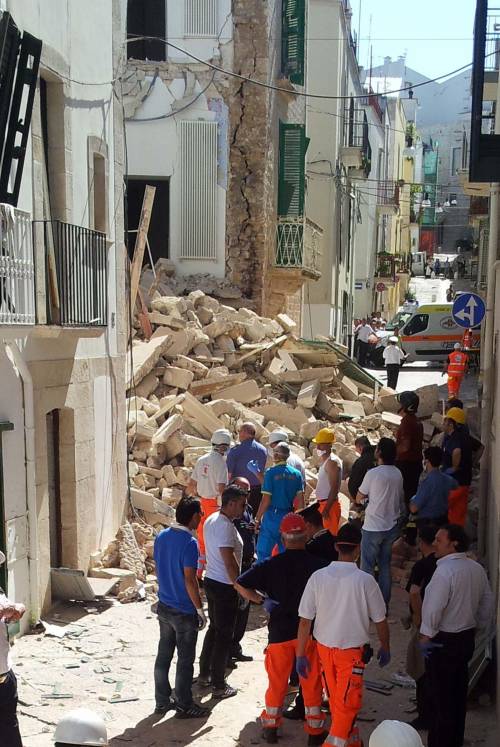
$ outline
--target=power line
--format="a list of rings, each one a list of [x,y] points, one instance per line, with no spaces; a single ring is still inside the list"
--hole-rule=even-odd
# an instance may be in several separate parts
[[[161,37],[155,36],[137,36],[126,40],[125,45],[139,41],[159,41],[180,52],[199,63],[215,71],[251,84],[261,87],[290,95],[290,89],[284,88],[263,82],[226,69],[205,60],[183,48]],[[365,99],[369,96],[377,96],[383,97],[412,90],[449,77],[457,74],[472,67],[472,62],[461,67],[436,77],[414,85],[380,93],[370,93],[358,94],[351,96],[334,96],[323,94],[319,94],[309,93],[305,91],[294,90],[293,93],[297,96],[316,99],[337,100]]]

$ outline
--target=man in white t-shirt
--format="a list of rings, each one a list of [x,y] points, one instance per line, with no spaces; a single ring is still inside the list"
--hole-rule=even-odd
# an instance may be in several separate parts
[[[363,319],[356,331],[358,346],[358,362],[360,366],[365,366],[369,348],[369,340],[370,336],[375,334],[371,325],[369,324],[367,319]]]
[[[399,534],[398,523],[404,508],[403,476],[395,465],[396,455],[396,442],[389,438],[381,438],[378,444],[375,453],[378,466],[367,472],[356,496],[356,502],[363,504],[368,501],[366,508],[361,549],[361,569],[373,575],[377,565],[379,571],[378,582],[387,606],[390,600],[392,579],[390,566],[392,546]]]
[[[199,683],[205,685],[211,684],[213,691],[213,697],[220,699],[231,697],[237,694],[237,690],[231,687],[225,680],[225,670],[230,656],[238,605],[238,595],[233,585],[240,574],[243,549],[243,542],[232,520],[242,516],[246,502],[247,492],[231,484],[222,494],[220,511],[212,514],[206,521],[204,527],[204,536],[207,559],[207,563],[204,587],[208,604],[208,612],[210,624],[205,637],[200,658]]]
[[[197,533],[199,548],[198,575],[200,579],[206,566],[206,554],[203,533],[204,523],[209,516],[219,509],[221,502],[221,495],[228,482],[228,471],[226,463],[226,454],[230,447],[232,439],[230,432],[224,429],[219,429],[214,432],[211,439],[212,451],[204,455],[197,460],[187,486],[187,495],[195,497],[199,497],[201,501],[202,517]]]
[[[405,358],[405,354],[398,345],[398,338],[395,336],[390,336],[388,342],[388,343],[383,352],[383,357],[385,362],[387,373],[387,386],[395,391],[396,389],[401,365]]]
[[[356,563],[360,553],[361,532],[355,525],[348,523],[339,528],[336,545],[340,560],[331,563],[325,568],[314,572],[307,582],[299,607],[300,620],[298,634],[296,668],[300,677],[306,677],[311,667],[306,652],[314,619],[314,636],[327,686],[332,721],[329,735],[324,743],[334,747],[345,747],[355,728],[355,721],[362,704],[364,666],[369,659],[368,649],[370,621],[374,622],[380,642],[380,647],[377,656],[380,666],[386,666],[390,661],[389,627],[387,623],[385,603],[379,588],[371,576],[358,569]]]

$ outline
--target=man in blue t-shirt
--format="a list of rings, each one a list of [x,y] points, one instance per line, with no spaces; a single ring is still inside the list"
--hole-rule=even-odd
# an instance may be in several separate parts
[[[154,557],[159,587],[158,615],[160,628],[160,638],[154,672],[156,713],[165,714],[168,710],[175,709],[177,718],[195,718],[207,716],[210,711],[193,702],[192,691],[193,669],[198,631],[204,629],[207,622],[203,611],[196,574],[199,553],[197,540],[194,535],[202,516],[200,500],[190,498],[181,500],[176,509],[176,524],[161,531],[155,540]],[[169,669],[176,646],[178,656],[173,701],[169,675]]]
[[[238,435],[240,443],[229,450],[226,461],[230,482],[237,478],[246,478],[250,484],[250,491],[247,500],[255,516],[262,498],[261,489],[267,458],[267,449],[256,440],[256,433],[255,426],[250,422],[246,422],[241,425]],[[252,464],[252,469],[248,468]]]
[[[280,442],[274,449],[273,453],[274,465],[268,469],[265,473],[262,489],[262,499],[258,509],[255,522],[259,532],[257,543],[257,559],[259,563],[272,556],[273,548],[277,545],[283,551],[280,534],[280,524],[285,515],[297,508],[303,508],[303,495],[304,487],[302,475],[298,470],[287,464],[287,460],[290,455],[290,448],[286,442]],[[297,499],[297,505],[294,504]]]
[[[458,487],[457,481],[440,470],[442,462],[442,450],[438,447],[432,446],[424,449],[424,467],[426,475],[419,485],[417,492],[410,502],[409,508],[411,513],[416,514],[418,527],[424,524],[432,524],[438,527],[448,523],[448,498],[451,491]]]

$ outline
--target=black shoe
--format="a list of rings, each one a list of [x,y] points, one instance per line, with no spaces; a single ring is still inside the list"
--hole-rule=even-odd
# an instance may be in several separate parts
[[[324,730],[321,734],[315,735],[308,735],[308,747],[313,747],[317,746],[322,745],[328,736],[328,731]]]
[[[246,655],[241,652],[237,654],[234,654],[231,658],[238,662],[248,662],[253,661],[253,657],[249,655]]]
[[[299,706],[295,705],[293,707],[283,712],[283,717],[290,720],[298,720],[305,721],[305,709]]]
[[[160,704],[156,705],[154,712],[155,714],[164,715],[169,711],[175,709],[176,707],[173,701],[171,700],[166,704]]]
[[[429,725],[425,722],[426,721],[419,716],[418,716],[409,723],[410,727],[411,726],[418,731],[425,731],[429,730]]]
[[[182,719],[201,718],[206,717],[210,715],[210,709],[201,706],[193,702],[189,708],[183,708],[177,707],[176,709],[175,718]]]
[[[225,699],[236,696],[239,691],[228,684],[226,682],[222,688],[218,688],[214,687],[212,693],[214,699],[221,699],[219,700]]]
[[[265,742],[269,744],[278,744],[278,739],[277,728],[266,728],[262,730],[262,737]]]

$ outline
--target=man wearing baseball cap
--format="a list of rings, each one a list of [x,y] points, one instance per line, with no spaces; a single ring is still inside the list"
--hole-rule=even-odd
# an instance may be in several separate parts
[[[17,716],[17,705],[18,701],[17,690],[17,680],[11,667],[10,648],[7,625],[19,621],[25,611],[24,605],[14,603],[7,598],[4,592],[0,587],[0,733],[2,737],[2,744],[11,747],[22,747],[22,743]],[[4,564],[6,560],[4,553],[0,551],[0,566]]]
[[[262,604],[270,616],[268,624],[269,642],[266,651],[265,665],[269,680],[269,685],[265,695],[265,708],[261,716],[264,740],[268,743],[277,743],[277,731],[282,721],[283,704],[288,688],[288,680],[296,653],[299,603],[308,580],[313,573],[326,566],[327,562],[308,553],[305,548],[307,539],[305,521],[299,514],[289,513],[280,522],[281,537],[285,548],[284,552],[253,567],[237,579],[235,586],[240,595],[257,604]],[[309,636],[304,642],[304,649],[311,666],[308,676],[300,678],[304,698],[306,715],[305,728],[308,738],[308,745],[321,745],[325,739],[324,720],[321,710],[322,685],[315,641]]]
[[[324,527],[330,531],[335,537],[337,533],[341,512],[338,495],[342,478],[343,465],[341,460],[332,450],[335,439],[334,429],[329,428],[322,428],[312,440],[316,447],[316,453],[320,461],[316,490],[316,495],[319,505],[319,509],[322,514]]]
[[[380,648],[377,655],[380,666],[386,666],[390,660],[389,629],[386,618],[386,605],[380,589],[372,576],[358,569],[356,563],[360,555],[361,531],[352,524],[344,524],[337,533],[337,549],[339,553],[339,560],[312,574],[307,583],[299,607],[299,622],[297,652],[297,670],[304,678],[316,664],[309,659],[308,648],[312,623],[314,619],[314,635],[328,691],[332,724],[324,744],[330,747],[346,747],[355,730],[355,720],[362,705],[363,677],[365,665],[369,660],[372,652],[368,645],[370,620],[374,622],[380,642]]]

